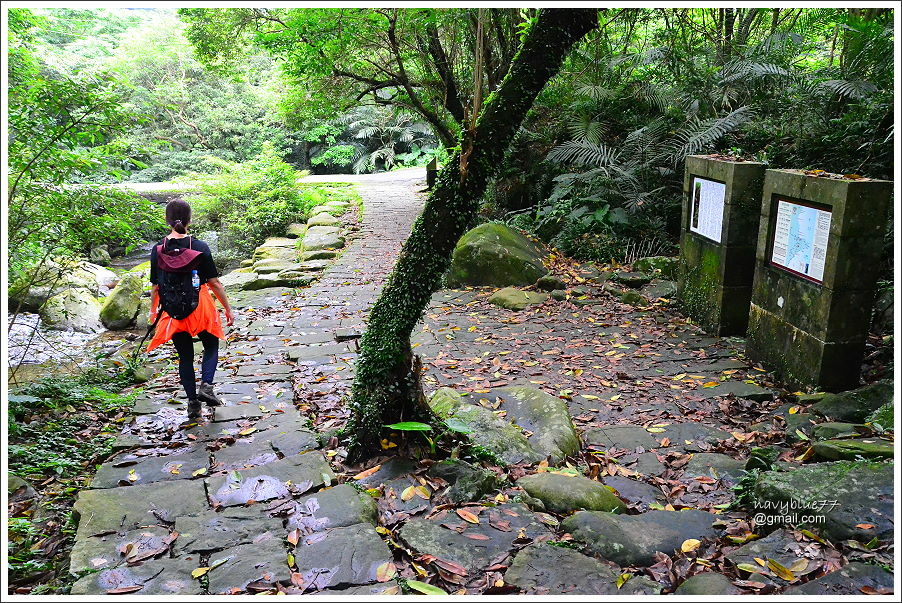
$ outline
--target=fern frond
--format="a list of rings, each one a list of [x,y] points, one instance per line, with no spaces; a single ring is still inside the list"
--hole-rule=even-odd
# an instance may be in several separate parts
[[[828,80],[820,83],[821,87],[843,98],[854,99],[863,99],[867,98],[877,91],[878,87],[869,82],[863,81],[835,80]]]
[[[610,148],[603,144],[592,143],[587,141],[574,140],[562,143],[550,151],[547,156],[548,161],[559,163],[598,167],[613,165],[618,159],[620,152]]]

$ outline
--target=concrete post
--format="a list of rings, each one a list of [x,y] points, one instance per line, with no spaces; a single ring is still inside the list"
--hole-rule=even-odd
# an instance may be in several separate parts
[[[815,386],[820,389],[843,390],[857,386],[873,308],[892,186],[892,182],[796,170],[766,170],[747,344],[747,356],[774,369],[780,378],[792,387]]]
[[[702,156],[686,156],[678,287],[678,298],[683,311],[706,331],[715,335],[742,335],[746,332],[753,277],[761,191],[765,165],[757,162],[729,161]]]

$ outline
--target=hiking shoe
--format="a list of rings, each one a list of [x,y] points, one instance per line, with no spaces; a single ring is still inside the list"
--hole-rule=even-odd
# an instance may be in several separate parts
[[[213,389],[213,384],[202,382],[198,391],[198,398],[206,403],[210,407],[223,405],[222,401],[215,393]]]
[[[197,399],[189,399],[187,404],[188,420],[195,420],[200,418],[202,409],[200,401]]]

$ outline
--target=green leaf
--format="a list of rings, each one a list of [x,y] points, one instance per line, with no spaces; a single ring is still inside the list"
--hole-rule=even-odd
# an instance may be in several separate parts
[[[432,585],[415,580],[407,580],[406,585],[413,590],[429,595],[447,595],[448,593],[441,589]]]
[[[400,431],[432,431],[432,426],[428,424],[419,422],[400,422],[394,424],[384,425],[388,428]]]

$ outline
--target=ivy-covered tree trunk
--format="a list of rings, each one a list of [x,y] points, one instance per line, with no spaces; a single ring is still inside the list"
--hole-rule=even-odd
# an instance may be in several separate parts
[[[575,43],[597,26],[597,9],[542,9],[530,28],[501,85],[486,101],[474,129],[463,133],[461,146],[439,175],[437,183],[401,252],[393,271],[371,312],[367,329],[362,338],[353,389],[352,414],[348,429],[351,440],[350,456],[356,460],[378,451],[385,424],[429,417],[420,382],[421,367],[411,348],[410,337],[442,275],[449,266],[452,252],[459,238],[473,223],[488,181],[495,173],[509,144],[539,92],[559,70],[562,62]]]

